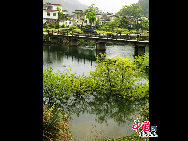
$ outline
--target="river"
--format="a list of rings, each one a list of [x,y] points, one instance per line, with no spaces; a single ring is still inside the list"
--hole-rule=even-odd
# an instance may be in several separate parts
[[[66,112],[71,114],[71,119],[70,123],[73,139],[73,140],[80,141],[91,141],[97,139],[112,138],[116,138],[128,135],[133,133],[132,127],[133,123],[133,119],[136,115],[135,113],[137,108],[142,105],[145,105],[149,101],[134,101],[136,102],[129,101],[115,97],[103,96],[94,96],[86,95],[85,98],[75,100],[73,97],[61,104],[64,106]],[[51,65],[54,71],[62,71],[68,69],[68,70],[72,69],[71,71],[80,75],[89,75],[89,72],[95,69],[95,65],[96,57],[99,52],[96,52],[95,47],[72,47],[55,45],[51,46],[43,46],[43,68],[47,67]],[[108,58],[111,58],[115,56],[133,57],[134,53],[134,47],[129,45],[109,45],[103,53],[109,52]],[[146,49],[146,53],[150,52],[148,46]]]

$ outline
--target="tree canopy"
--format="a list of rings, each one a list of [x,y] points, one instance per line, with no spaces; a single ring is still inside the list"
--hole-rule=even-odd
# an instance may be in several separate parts
[[[121,10],[120,8],[120,11],[116,13],[116,15],[121,16],[131,16],[135,18],[137,18],[141,17],[141,12],[143,12],[142,7],[138,4],[134,4],[136,3],[133,4],[128,6],[128,5],[123,6]]]
[[[85,13],[93,11],[96,13],[99,13],[99,8],[94,6],[96,5],[95,4],[91,4],[89,7],[84,10]]]
[[[91,6],[90,6],[83,11],[86,13],[86,18],[88,18],[91,25],[92,27],[92,25],[96,20],[96,13],[99,13],[99,8],[94,6],[96,5],[95,4],[91,4]]]
[[[141,13],[143,12],[142,7],[141,8],[140,4],[135,4],[135,3],[131,5],[126,5],[121,8],[123,9],[119,9],[121,10],[115,14],[117,18],[116,19],[116,20],[119,24],[121,27],[128,28],[129,25],[131,24],[135,26],[139,25],[138,24],[138,20],[142,15]]]
[[[91,12],[87,12],[86,14],[86,18],[88,18],[91,25],[96,21],[96,12],[92,11]]]

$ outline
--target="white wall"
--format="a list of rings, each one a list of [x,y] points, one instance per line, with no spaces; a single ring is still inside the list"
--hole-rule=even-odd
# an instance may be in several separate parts
[[[58,11],[49,11],[43,10],[43,18],[52,19],[58,19]],[[47,15],[47,12],[51,13],[50,14],[50,16]],[[53,13],[56,13],[56,16],[53,16]]]
[[[58,11],[51,11],[43,10],[43,18],[48,19],[58,19]],[[57,10],[57,6],[53,5],[51,7],[53,8],[50,10]],[[62,11],[62,6],[60,6],[62,5],[58,6]],[[47,15],[47,12],[51,13],[50,14],[50,16]],[[56,16],[53,16],[53,13],[56,13]]]
[[[73,22],[69,20],[65,21],[61,21],[60,20],[59,25],[72,26],[73,26]]]

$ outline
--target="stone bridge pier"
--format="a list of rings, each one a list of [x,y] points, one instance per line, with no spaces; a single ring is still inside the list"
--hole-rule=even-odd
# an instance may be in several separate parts
[[[69,41],[69,46],[74,47],[76,47],[78,44],[78,39],[74,38],[71,38]]]
[[[135,56],[142,55],[145,53],[145,46],[135,46],[135,53],[134,54]]]
[[[141,44],[143,45],[139,44],[136,43],[134,44],[135,48],[134,56],[143,55],[144,55],[146,46],[148,45],[144,44],[145,45]]]
[[[96,50],[106,50],[106,42],[102,41],[97,41],[96,44]]]

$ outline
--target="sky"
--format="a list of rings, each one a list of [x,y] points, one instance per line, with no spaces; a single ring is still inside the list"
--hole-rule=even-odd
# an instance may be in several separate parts
[[[100,9],[98,10],[102,10],[102,12],[107,12],[114,13],[114,14],[119,11],[122,7],[122,6],[126,5],[130,5],[134,3],[136,3],[139,1],[137,0],[77,0],[84,4],[85,4],[89,6],[93,3]]]

